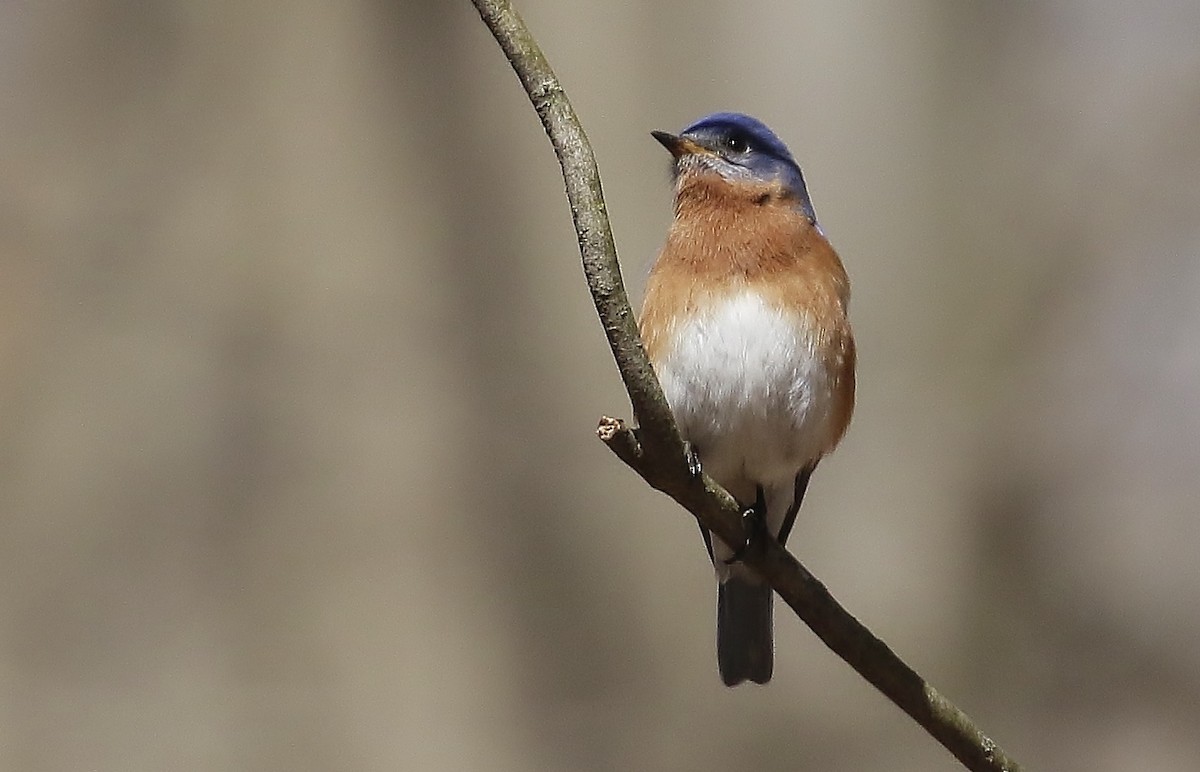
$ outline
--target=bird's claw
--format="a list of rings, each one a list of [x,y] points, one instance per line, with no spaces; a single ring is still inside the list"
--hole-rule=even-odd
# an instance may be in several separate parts
[[[685,440],[684,444],[685,456],[689,473],[693,479],[699,478],[703,472],[701,462],[698,453],[693,445]]]
[[[767,534],[765,498],[763,488],[759,485],[756,502],[741,512],[744,541],[724,563],[728,565],[741,561],[747,552]]]

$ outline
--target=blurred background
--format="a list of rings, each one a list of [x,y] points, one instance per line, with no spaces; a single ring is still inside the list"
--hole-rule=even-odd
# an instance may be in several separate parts
[[[504,58],[467,1],[236,3],[100,1],[0,5],[0,741],[0,768],[15,770],[957,770],[954,760],[787,614],[778,614],[776,678],[768,688],[724,689],[715,670],[712,575],[692,519],[622,466],[593,436],[597,417],[629,411],[583,282],[557,162]],[[519,5],[562,79],[595,144],[628,285],[636,303],[670,217],[668,158],[647,132],[676,129],[717,108],[752,112],[778,131],[804,166],[817,211],[852,275],[860,365],[859,408],[847,439],[816,476],[791,546],[842,602],[1032,770],[1194,770],[1200,744],[1200,4],[1061,1],[1042,3],[680,2],[522,0]]]

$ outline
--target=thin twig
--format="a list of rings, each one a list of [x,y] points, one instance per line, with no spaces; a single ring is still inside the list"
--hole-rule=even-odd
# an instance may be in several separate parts
[[[688,471],[682,440],[655,374],[644,351],[624,286],[602,195],[598,167],[586,137],[564,91],[530,32],[507,0],[472,0],[520,79],[559,158],[579,243],[585,276],[638,423],[636,432],[614,417],[601,419],[597,434],[615,454],[654,487],[672,497],[726,543],[741,543],[743,539],[739,506],[721,487],[705,475],[695,478]],[[969,769],[981,772],[1015,772],[1021,768],[963,714],[830,596],[829,591],[775,540],[757,540],[743,560],[763,576],[804,622],[846,662],[923,727]]]

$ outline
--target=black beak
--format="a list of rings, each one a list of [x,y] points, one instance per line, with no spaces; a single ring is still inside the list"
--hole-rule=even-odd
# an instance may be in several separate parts
[[[652,131],[651,135],[670,152],[677,159],[685,155],[700,153],[712,153],[692,139],[661,131]]]
[[[651,131],[651,136],[666,148],[674,154],[680,142],[680,137],[664,131]]]

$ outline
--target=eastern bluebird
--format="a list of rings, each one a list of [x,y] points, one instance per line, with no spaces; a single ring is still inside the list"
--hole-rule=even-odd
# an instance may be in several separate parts
[[[783,544],[790,533],[810,476],[821,458],[838,444],[850,421],[855,391],[855,346],[847,317],[849,282],[841,261],[818,226],[799,165],[781,140],[762,122],[741,113],[717,113],[697,121],[679,135],[651,132],[674,156],[675,217],[648,281],[640,322],[645,345],[692,457],[747,510],[748,531],[768,532]],[[769,681],[773,672],[772,589],[738,559],[740,552],[701,529],[718,578],[717,643],[719,671],[725,685]]]

